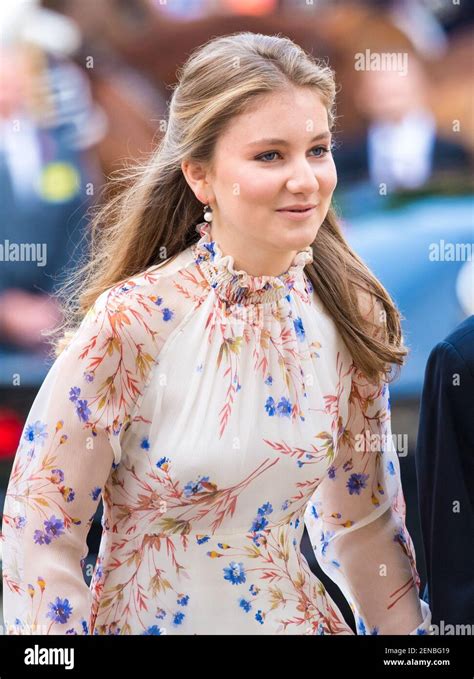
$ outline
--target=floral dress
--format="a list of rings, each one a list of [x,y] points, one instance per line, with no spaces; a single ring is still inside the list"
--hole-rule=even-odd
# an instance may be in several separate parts
[[[355,634],[299,549],[305,525],[322,570],[339,586],[354,614],[357,634],[429,634],[431,612],[421,598],[413,545],[405,523],[405,506],[398,458],[391,436],[388,386],[374,386],[356,369],[346,347],[303,269],[313,259],[310,246],[298,252],[287,271],[279,276],[253,276],[234,268],[233,257],[222,253],[206,222],[198,226],[200,239],[177,255],[103,292],[85,316],[72,341],[52,365],[31,407],[11,471],[2,520],[4,619],[8,634],[279,634],[342,635]],[[103,500],[102,539],[89,587],[83,577],[88,533],[101,496]]]

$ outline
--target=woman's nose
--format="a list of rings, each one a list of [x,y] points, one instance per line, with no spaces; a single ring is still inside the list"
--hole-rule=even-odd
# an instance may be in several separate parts
[[[287,182],[288,189],[293,192],[302,193],[306,195],[313,195],[319,188],[319,183],[315,169],[305,160],[298,164],[295,168]]]

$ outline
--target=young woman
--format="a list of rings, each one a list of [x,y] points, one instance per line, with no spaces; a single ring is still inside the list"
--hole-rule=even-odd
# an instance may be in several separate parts
[[[91,257],[73,284],[77,306],[56,347],[57,357],[32,406],[11,473],[3,519],[4,618],[11,632],[50,634],[354,634],[299,550],[305,524],[319,564],[344,593],[354,613],[358,634],[427,634],[431,611],[421,599],[413,545],[405,524],[405,506],[398,459],[391,437],[388,380],[391,365],[402,365],[404,356],[399,314],[385,289],[350,248],[339,230],[331,202],[337,179],[331,150],[335,92],[333,72],[286,38],[244,32],[214,39],[195,52],[183,67],[171,100],[167,130],[156,152],[130,188],[105,207],[94,224]],[[104,503],[103,536],[89,589],[82,577],[87,535],[101,495]]]

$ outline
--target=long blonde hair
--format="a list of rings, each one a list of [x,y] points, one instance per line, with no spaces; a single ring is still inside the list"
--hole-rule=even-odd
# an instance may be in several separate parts
[[[70,340],[85,314],[102,292],[160,262],[176,256],[199,238],[194,226],[202,219],[202,205],[189,187],[181,170],[182,160],[189,159],[211,164],[216,141],[230,119],[240,113],[260,95],[285,89],[290,85],[311,88],[318,93],[327,111],[330,131],[334,128],[336,88],[333,72],[329,66],[306,52],[287,37],[241,32],[212,39],[196,50],[178,71],[178,82],[173,89],[165,132],[152,155],[132,171],[127,171],[111,185],[126,185],[101,206],[91,223],[89,255],[57,293],[61,301],[65,321],[50,333],[54,355],[58,356]],[[338,224],[335,208],[331,206],[312,245],[316,267],[311,263],[304,268],[319,298],[334,321],[351,354],[355,365],[371,379],[389,378],[390,364],[402,365],[407,351],[402,342],[399,312],[387,291],[347,243]],[[362,300],[374,300],[384,318],[381,326],[374,312],[367,318]]]

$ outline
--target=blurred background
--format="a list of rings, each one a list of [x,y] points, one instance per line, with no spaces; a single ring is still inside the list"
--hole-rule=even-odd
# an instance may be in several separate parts
[[[98,205],[111,173],[147,155],[165,131],[167,104],[177,71],[192,50],[212,37],[245,30],[290,37],[315,56],[326,59],[335,72],[339,90],[334,154],[339,180],[334,200],[347,238],[393,296],[403,316],[403,332],[411,353],[398,381],[392,385],[392,431],[408,443],[400,462],[407,505],[407,525],[413,539],[423,588],[425,573],[417,506],[414,454],[424,368],[431,348],[474,311],[473,214],[474,119],[473,82],[473,35],[474,5],[433,0],[378,0],[353,2],[344,0],[2,0],[0,11],[0,218],[0,510],[26,416],[51,363],[40,331],[55,326],[61,317],[53,293],[87,252],[90,209]],[[338,589],[319,569],[306,535],[301,546],[306,557],[352,625],[352,615]],[[89,536],[90,552],[86,566],[95,563],[101,532],[101,505]],[[26,244],[19,262],[12,244]],[[376,60],[389,53],[392,62]]]

